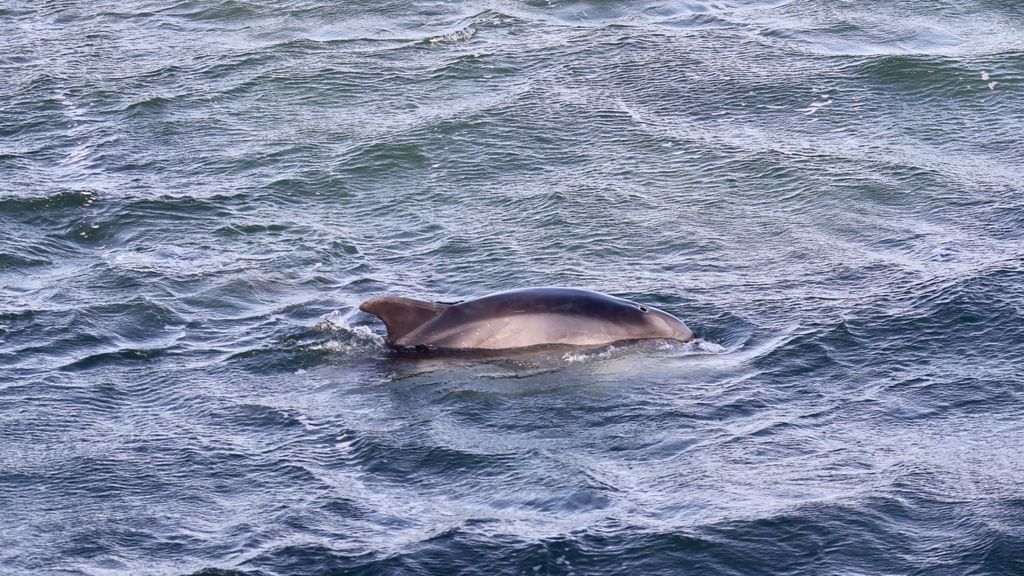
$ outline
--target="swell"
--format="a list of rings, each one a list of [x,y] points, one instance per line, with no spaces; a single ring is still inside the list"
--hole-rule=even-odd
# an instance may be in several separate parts
[[[11,33],[0,65],[12,82],[3,85],[0,214],[0,502],[6,522],[3,566],[19,572],[224,573],[674,573],[1020,572],[1021,313],[1019,140],[1019,3],[995,2],[958,6],[906,3],[876,9],[802,2],[738,2],[626,5],[592,2],[504,4],[251,5],[186,1],[151,7],[0,9]],[[647,299],[682,316],[709,342],[706,349],[626,348],[546,359],[445,363],[391,357],[370,320],[353,312],[360,299],[383,292],[463,297],[518,285],[571,284]]]
[[[1019,8],[1006,4],[988,2],[982,5],[965,5],[943,10],[923,3],[897,3],[880,10],[867,10],[853,5],[836,7],[809,3],[794,3],[768,14],[740,14],[738,19],[759,27],[756,38],[770,45],[781,46],[791,50],[833,57],[901,55],[931,55],[969,58],[1012,54],[1021,50],[1024,40],[1013,23],[1019,16]]]
[[[945,502],[918,497],[879,496],[858,501],[803,505],[767,518],[732,521],[700,526],[647,527],[609,518],[588,529],[540,538],[525,538],[503,533],[501,522],[469,521],[457,527],[440,530],[399,550],[368,555],[349,554],[322,544],[294,544],[261,553],[241,566],[241,573],[332,573],[336,572],[433,574],[453,569],[465,574],[597,573],[611,564],[631,572],[649,574],[677,574],[680,566],[701,571],[735,574],[759,574],[763,569],[761,562],[771,559],[774,574],[801,574],[810,571],[851,570],[897,572],[921,569],[942,570],[952,566],[971,565],[984,574],[996,574],[1021,567],[1015,552],[1021,544],[1019,536],[991,525],[956,502]],[[851,540],[836,536],[852,525],[864,536]],[[959,530],[953,541],[943,527],[953,522]]]

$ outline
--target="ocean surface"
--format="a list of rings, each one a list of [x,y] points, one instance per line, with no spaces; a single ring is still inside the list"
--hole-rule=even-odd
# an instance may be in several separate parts
[[[0,4],[0,574],[81,575],[709,575],[1024,575],[1024,4],[1018,0],[857,2],[816,0],[647,2],[573,1],[9,1]],[[451,301],[529,285],[589,288],[657,306],[684,319],[700,338],[689,344],[651,343],[504,358],[413,358],[388,352],[381,323],[356,309],[365,298],[387,294]]]

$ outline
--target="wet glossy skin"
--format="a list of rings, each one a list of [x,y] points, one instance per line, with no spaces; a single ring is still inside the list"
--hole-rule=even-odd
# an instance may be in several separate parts
[[[449,306],[433,319],[393,342],[398,347],[420,346],[434,348],[496,350],[548,345],[590,346],[629,340],[660,339],[686,341],[693,338],[692,332],[677,318],[658,309],[596,292],[567,288],[532,288],[497,293]]]

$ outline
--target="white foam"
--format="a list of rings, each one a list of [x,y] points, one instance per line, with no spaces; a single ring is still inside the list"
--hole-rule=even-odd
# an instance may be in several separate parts
[[[357,350],[371,348],[375,349],[382,348],[385,344],[384,337],[376,333],[368,326],[351,324],[350,319],[355,313],[355,309],[346,315],[337,310],[325,315],[314,325],[313,330],[318,332],[330,334],[333,338],[309,347],[313,350],[324,350],[334,352],[351,352]]]
[[[477,33],[477,28],[470,26],[463,29],[455,31],[442,35],[430,38],[429,40],[431,44],[436,44],[457,42],[469,40]]]
[[[690,346],[692,351],[695,352],[710,354],[717,354],[726,353],[729,349],[719,344],[714,342],[701,339],[695,339],[686,345]]]
[[[821,108],[825,106],[833,103],[833,100],[829,99],[824,101],[816,101],[809,104],[807,108],[799,109],[797,110],[803,112],[806,114],[812,114],[816,112]]]
[[[616,349],[613,345],[598,352],[573,352],[567,353],[562,356],[562,360],[568,363],[577,363],[609,358]]]

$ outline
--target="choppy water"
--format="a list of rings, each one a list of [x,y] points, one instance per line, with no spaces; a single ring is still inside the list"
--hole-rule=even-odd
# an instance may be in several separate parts
[[[249,574],[1024,574],[1024,4],[1015,0],[956,3],[919,0],[891,3],[733,0],[674,2],[294,2],[5,2],[0,8],[0,570],[4,574],[190,574],[210,569]],[[548,357],[446,362],[392,357],[383,349],[380,326],[354,309],[365,297],[388,293],[448,300],[533,284],[581,286],[649,302],[681,316],[704,340],[699,345],[621,347]]]

